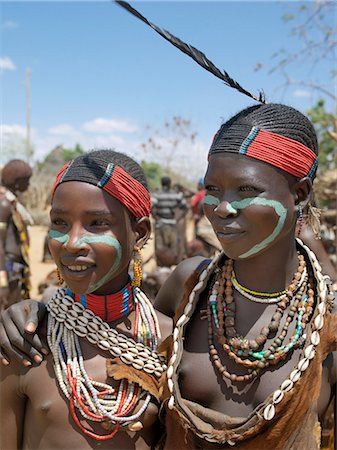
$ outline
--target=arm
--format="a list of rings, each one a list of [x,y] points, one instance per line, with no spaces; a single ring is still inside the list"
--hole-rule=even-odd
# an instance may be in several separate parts
[[[184,283],[204,258],[198,256],[196,257],[190,258],[180,263],[173,272],[160,289],[156,297],[154,305],[157,310],[170,317],[173,317],[177,308],[182,300],[184,292]]]
[[[7,233],[7,229],[8,223],[11,213],[11,204],[7,199],[3,197],[0,202],[0,309],[4,309],[7,305],[7,301],[9,293],[8,281],[8,277],[5,264],[5,245]]]
[[[43,303],[33,300],[26,300],[12,305],[1,313],[0,322],[0,357],[1,361],[4,365],[8,365],[12,357],[26,366],[31,365],[33,359],[37,363],[41,362],[43,358],[42,354],[48,354],[48,346],[39,336],[35,331],[44,318],[46,308]]]
[[[1,399],[0,406],[0,429],[1,431],[0,444],[1,449],[14,450],[22,448],[24,424],[26,397],[20,390],[19,381],[20,383],[20,377],[17,365],[13,364],[11,367],[0,367],[0,395]]]

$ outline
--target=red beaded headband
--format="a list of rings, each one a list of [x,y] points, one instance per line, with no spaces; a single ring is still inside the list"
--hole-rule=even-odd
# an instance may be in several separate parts
[[[149,193],[144,186],[125,171],[119,166],[109,163],[103,176],[96,185],[106,191],[110,195],[117,199],[137,218],[139,218],[150,215],[151,206],[151,202]],[[63,180],[71,166],[72,162],[68,162],[65,166],[63,166],[56,177],[52,195],[54,195],[55,190],[57,187]],[[85,181],[78,178],[74,179],[74,181]]]
[[[251,131],[240,147],[239,153],[270,164],[283,170],[298,178],[306,177],[313,178],[317,167],[318,159],[316,154],[311,149],[300,143],[294,140],[275,133],[263,130],[256,127],[252,127]]]

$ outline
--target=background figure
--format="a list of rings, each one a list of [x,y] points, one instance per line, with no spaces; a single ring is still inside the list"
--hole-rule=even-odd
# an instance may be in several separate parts
[[[178,250],[179,240],[178,236],[179,230],[177,225],[186,214],[187,210],[186,202],[182,193],[171,189],[171,178],[164,176],[161,180],[162,189],[157,192],[153,193],[151,198],[152,202],[152,214],[155,221],[155,250],[156,262],[158,266],[168,266],[161,256],[163,250],[168,250],[171,254],[172,258],[170,258],[175,264],[179,263],[178,258],[179,251]]]
[[[17,194],[21,192],[25,192],[28,188],[30,178],[32,174],[32,169],[26,162],[16,159],[8,162],[4,167],[1,174],[0,199],[0,309],[3,309],[22,298],[29,298],[29,264],[28,253],[29,245],[28,226],[33,224],[32,218],[23,205],[18,201]]]
[[[203,202],[205,195],[204,182],[203,178],[200,178],[197,187],[197,191],[191,200],[191,204],[194,226],[194,233],[195,239],[189,242],[187,248],[187,257],[197,256],[212,257],[216,252],[222,250],[210,223],[204,214]]]

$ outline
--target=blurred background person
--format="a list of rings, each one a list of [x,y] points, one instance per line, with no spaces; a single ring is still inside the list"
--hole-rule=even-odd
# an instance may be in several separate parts
[[[176,265],[179,261],[179,249],[178,251],[179,242],[184,242],[185,237],[179,236],[179,231],[178,224],[187,213],[187,207],[186,202],[182,193],[175,190],[171,189],[171,178],[167,176],[161,177],[161,189],[151,195],[152,204],[152,208],[151,212],[155,222],[154,232],[155,244],[155,254],[157,266],[167,266],[167,262],[163,260],[162,255],[164,249],[166,256],[168,251],[172,255],[169,259]]]
[[[32,217],[18,199],[18,194],[25,192],[28,188],[30,179],[32,175],[32,169],[25,161],[18,159],[13,159],[3,167],[1,175],[0,198],[0,308],[1,310],[13,303],[25,298],[29,298],[30,291],[29,266],[29,243],[28,226],[33,224]]]

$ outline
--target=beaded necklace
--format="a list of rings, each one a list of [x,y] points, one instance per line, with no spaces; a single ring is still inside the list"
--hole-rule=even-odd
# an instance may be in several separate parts
[[[315,299],[315,303],[312,306],[313,310],[308,310],[310,317],[307,327],[306,333],[302,334],[302,338],[305,342],[298,361],[290,373],[274,392],[269,395],[265,402],[255,409],[253,414],[258,416],[259,421],[263,420],[268,421],[274,419],[276,412],[276,405],[281,403],[286,393],[292,390],[303,374],[309,366],[316,353],[316,349],[320,342],[320,331],[324,325],[325,315],[328,308],[330,308],[333,301],[333,294],[329,289],[328,277],[323,276],[320,265],[315,255],[302,241],[297,238],[296,240],[302,252],[306,257],[310,264],[310,272],[313,272],[315,283],[312,284],[313,287],[307,290],[308,295],[312,290],[312,295]],[[200,293],[204,290],[209,280],[217,269],[219,261],[224,256],[223,253],[212,260],[210,264],[202,271],[197,282],[190,293],[185,307],[182,314],[176,323],[173,334],[173,345],[171,357],[168,364],[167,375],[167,385],[170,396],[168,403],[168,408],[172,409],[176,407],[180,413],[184,413],[185,405],[182,405],[178,381],[180,364],[183,353],[184,333],[186,327],[196,309]],[[238,439],[231,436],[229,444],[234,446]]]
[[[223,378],[227,378],[234,382],[249,381],[256,377],[260,371],[271,364],[275,365],[286,357],[287,353],[303,344],[302,334],[312,310],[313,301],[313,292],[308,281],[304,257],[299,255],[299,266],[292,282],[286,290],[285,300],[279,302],[269,325],[263,327],[256,338],[250,340],[239,337],[235,329],[235,304],[233,300],[232,281],[233,263],[230,259],[225,262],[222,273],[217,269],[216,276],[209,300],[208,319],[208,339],[211,359],[214,365],[220,372]],[[248,368],[248,374],[239,376],[229,373],[221,363],[213,339],[212,316],[214,320],[218,341],[228,356],[238,364]],[[269,335],[279,331],[281,319],[289,303],[291,306],[282,329],[269,347],[265,350],[259,349],[267,340]],[[297,324],[295,332],[287,345],[281,345],[288,333],[288,328],[297,312]]]
[[[75,294],[69,289],[67,289],[67,294],[83,305],[86,308],[92,311],[97,316],[108,323],[119,319],[129,314],[134,308],[134,298],[131,283],[131,278],[129,277],[128,283],[121,290],[116,293],[106,295],[84,294]]]
[[[162,374],[166,367],[156,352],[160,333],[158,321],[154,310],[150,302],[137,287],[133,292],[136,318],[135,322],[134,339],[128,338],[113,329],[99,317],[72,298],[65,289],[59,289],[47,306],[49,312],[47,330],[47,339],[53,358],[55,374],[60,388],[70,404],[70,411],[74,421],[84,434],[97,440],[107,440],[113,438],[122,426],[134,431],[143,427],[138,420],[146,409],[152,396],[136,383],[132,383],[123,378],[117,387],[92,380],[86,372],[79,337],[85,338],[91,343],[119,358],[122,362],[159,378]],[[78,413],[84,418],[96,422],[108,422],[115,427],[112,432],[106,435],[99,435],[87,429],[81,424]],[[138,411],[134,411],[140,400],[145,401]]]

